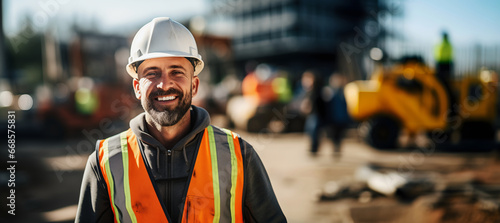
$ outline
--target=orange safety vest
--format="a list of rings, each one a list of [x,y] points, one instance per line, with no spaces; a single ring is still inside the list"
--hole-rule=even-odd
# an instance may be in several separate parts
[[[181,222],[243,222],[242,208],[243,186],[244,175],[242,157],[238,135],[228,130],[208,126],[204,131],[202,139],[188,185]],[[115,218],[114,222],[172,222],[161,201],[155,189],[156,187],[153,177],[149,173],[135,135],[130,129],[120,134],[98,142],[99,148],[99,166],[107,185],[110,202]]]

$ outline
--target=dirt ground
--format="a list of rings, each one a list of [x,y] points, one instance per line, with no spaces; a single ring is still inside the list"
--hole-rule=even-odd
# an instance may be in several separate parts
[[[340,158],[333,156],[333,145],[324,138],[318,156],[312,157],[307,153],[308,143],[307,136],[300,134],[277,135],[265,138],[254,133],[246,136],[256,147],[267,168],[277,195],[289,222],[437,222],[499,222],[500,186],[500,164],[496,150],[477,149],[484,152],[448,152],[437,149],[432,151],[413,148],[394,151],[381,151],[371,148],[362,142],[352,130],[342,145],[342,154]],[[374,166],[412,177],[425,176],[430,178],[435,184],[432,191],[425,191],[410,198],[396,195],[386,196],[365,188],[364,193],[345,196],[335,199],[320,199],[330,185],[348,185],[352,189],[360,186],[360,170],[368,165]]]

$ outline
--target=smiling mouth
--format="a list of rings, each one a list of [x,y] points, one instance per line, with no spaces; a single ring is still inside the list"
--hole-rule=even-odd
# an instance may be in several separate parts
[[[161,97],[155,98],[156,101],[161,101],[159,102],[164,101],[171,101],[176,99],[178,97],[176,96],[165,96]]]

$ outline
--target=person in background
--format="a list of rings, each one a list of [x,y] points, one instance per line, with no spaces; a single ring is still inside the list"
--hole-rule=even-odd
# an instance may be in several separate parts
[[[202,108],[192,105],[192,97],[198,93],[199,81],[198,75],[205,65],[198,52],[195,40],[190,31],[178,22],[166,17],[154,19],[139,30],[132,42],[129,61],[126,70],[133,79],[133,86],[136,98],[140,100],[145,112],[131,120],[129,129],[119,134],[97,142],[95,152],[90,155],[84,172],[76,218],[76,222],[264,222],[287,222],[278,202],[265,169],[258,155],[251,145],[234,132],[211,125],[208,112]]]
[[[442,39],[440,43],[435,47],[435,53],[434,51],[435,56],[436,64],[435,72],[438,79],[445,89],[448,96],[449,108],[448,117],[454,116],[458,113],[454,110],[454,105],[456,102],[455,97],[451,88],[451,80],[453,76],[453,48],[449,40],[448,32],[443,31],[442,35]]]
[[[273,90],[273,81],[274,77],[270,66],[266,64],[259,64],[254,71],[246,75],[242,82],[242,92],[245,97],[253,98],[258,105],[266,105],[275,102],[279,96]]]
[[[301,80],[301,84],[304,96],[304,97],[300,106],[300,110],[303,114],[307,116],[305,126],[305,132],[309,135],[310,139],[310,154],[314,156],[317,154],[319,146],[321,131],[324,126],[326,122],[327,118],[326,104],[322,97],[321,90],[322,92],[322,86],[319,75],[316,71],[308,70],[303,73]]]
[[[348,113],[347,108],[346,102],[344,94],[344,87],[346,83],[345,76],[338,73],[333,73],[329,78],[329,84],[323,88],[322,96],[324,101],[326,101],[327,105],[327,122],[330,128],[329,137],[332,141],[334,145],[334,157],[340,157],[341,147],[341,142],[345,134],[346,129],[351,121],[351,119]]]

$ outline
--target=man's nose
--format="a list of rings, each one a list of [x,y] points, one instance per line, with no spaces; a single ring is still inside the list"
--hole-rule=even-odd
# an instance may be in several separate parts
[[[169,76],[165,74],[163,74],[161,79],[157,85],[156,87],[159,89],[165,90],[165,91],[173,86],[173,83],[171,79],[167,77]]]

